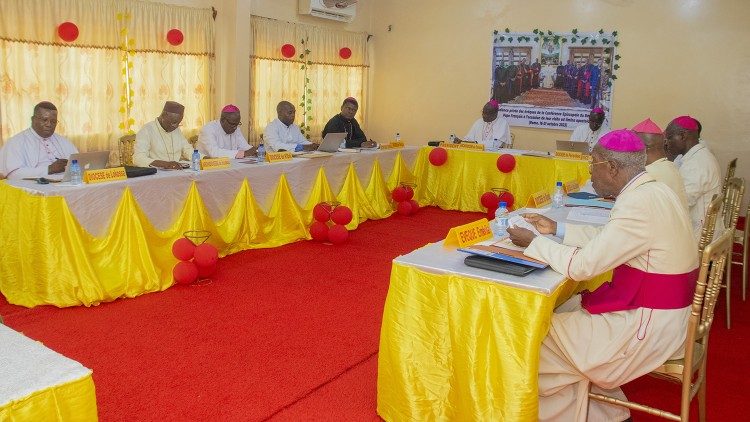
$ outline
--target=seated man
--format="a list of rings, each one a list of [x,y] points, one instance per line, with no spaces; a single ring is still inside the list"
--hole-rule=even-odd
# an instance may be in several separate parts
[[[318,145],[307,140],[302,134],[299,127],[294,122],[296,114],[295,108],[289,101],[280,101],[277,106],[277,112],[278,118],[269,123],[265,129],[263,138],[265,143],[266,148],[270,151],[311,151],[317,149]]]
[[[322,136],[325,137],[327,133],[342,133],[346,132],[346,148],[356,148],[360,147],[371,148],[376,146],[376,142],[368,141],[359,124],[354,117],[358,109],[358,104],[355,98],[349,97],[343,101],[341,108],[341,113],[331,118],[325,126],[322,132]]]
[[[476,120],[464,138],[456,138],[454,142],[458,143],[463,142],[474,142],[484,144],[486,149],[499,149],[510,143],[510,134],[509,125],[506,119],[499,115],[499,103],[493,99],[484,105],[481,118]]]
[[[4,174],[9,179],[37,178],[64,172],[70,155],[79,152],[70,141],[54,132],[58,121],[56,108],[51,102],[41,102],[34,107],[31,119],[31,127],[17,134],[9,139],[0,151],[0,174]]]
[[[222,157],[231,158],[242,158],[255,155],[255,148],[250,146],[241,131],[237,130],[241,123],[240,109],[233,105],[226,105],[221,112],[220,119],[209,122],[202,128],[198,138],[197,147],[200,153],[206,156],[214,158]]]
[[[688,116],[680,116],[671,121],[665,131],[666,143],[666,153],[672,160],[679,154],[683,155],[682,164],[679,168],[679,172],[683,179],[689,211],[696,237],[700,237],[706,210],[712,199],[714,194],[720,194],[722,185],[721,169],[715,157],[707,147],[699,142],[700,126],[696,120]]]
[[[589,146],[589,150],[590,152],[601,137],[610,131],[609,127],[603,125],[605,118],[605,114],[602,108],[596,107],[590,112],[588,122],[577,126],[571,134],[570,141],[587,142]]]
[[[673,191],[665,184],[655,181],[644,169],[645,154],[643,144],[635,134],[627,130],[616,130],[604,136],[592,151],[591,173],[594,189],[602,197],[616,196],[610,220],[602,227],[557,223],[536,213],[523,215],[543,234],[555,234],[563,238],[562,244],[522,228],[508,228],[513,243],[526,247],[524,255],[547,262],[555,270],[576,281],[586,280],[613,269],[613,280],[592,291],[576,295],[558,308],[552,317],[549,332],[541,345],[539,369],[539,421],[623,421],[629,417],[628,409],[588,399],[589,385],[593,390],[624,398],[619,386],[652,371],[669,359],[681,356],[698,271],[697,248],[688,214]]]
[[[646,152],[646,170],[654,179],[663,183],[670,187],[677,195],[686,210],[688,209],[687,202],[687,198],[683,180],[677,167],[670,161],[666,157],[664,136],[662,131],[651,119],[647,119],[637,125],[632,129],[641,139],[644,144]]]
[[[133,161],[136,166],[146,167],[150,166],[168,169],[182,169],[179,160],[192,160],[193,148],[182,134],[179,127],[184,115],[184,106],[176,102],[167,101],[160,116],[155,120],[145,124],[136,134]]]

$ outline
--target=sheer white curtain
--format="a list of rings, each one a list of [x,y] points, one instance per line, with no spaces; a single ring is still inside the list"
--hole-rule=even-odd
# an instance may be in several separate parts
[[[57,106],[59,123],[55,131],[72,140],[79,150],[116,150],[116,141],[119,136],[118,126],[122,117],[118,111],[122,90],[115,1],[103,0],[0,0],[0,111],[0,146],[13,135],[29,127],[34,104],[48,100]],[[57,25],[67,21],[75,23],[79,30],[79,37],[69,44],[58,38]]]
[[[277,117],[276,106],[281,99],[291,102],[297,109],[296,124],[301,124],[304,118],[311,128],[311,139],[319,139],[325,123],[339,112],[343,99],[350,96],[356,98],[361,106],[356,118],[364,126],[366,119],[366,101],[369,66],[367,43],[367,34],[328,29],[252,16],[251,22],[250,105],[249,140],[256,144],[266,125]],[[290,58],[284,58],[280,50],[285,43],[295,46],[296,54]],[[306,79],[312,102],[308,111],[307,105],[301,106]],[[340,49],[345,47],[351,50],[351,57],[344,59],[339,56]],[[305,58],[299,56],[306,50],[311,51]]]

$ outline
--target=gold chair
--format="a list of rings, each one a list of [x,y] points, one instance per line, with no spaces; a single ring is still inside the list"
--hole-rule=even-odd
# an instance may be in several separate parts
[[[679,415],[665,410],[634,402],[626,401],[605,395],[589,392],[589,398],[628,408],[675,421],[688,421],[691,401],[697,394],[699,406],[699,421],[705,421],[706,407],[706,365],[708,353],[708,341],[718,295],[728,253],[732,246],[733,230],[727,230],[704,248],[701,258],[699,275],[688,322],[684,358],[667,361],[648,375],[681,384],[681,403]]]
[[[744,183],[744,179],[733,177],[726,182],[727,187],[723,197],[723,212],[722,219],[725,228],[735,232],[737,222],[745,188]],[[730,305],[731,285],[731,268],[733,252],[733,247],[728,252],[726,275],[726,282],[722,285],[726,290],[726,310],[727,318],[726,320],[727,328],[731,328],[731,309]]]
[[[723,198],[715,194],[707,209],[698,245],[699,260],[705,248],[713,239],[715,231],[716,222],[723,203]]]
[[[188,141],[191,145],[193,149],[197,149],[198,135],[192,135],[188,140]]]
[[[746,213],[744,226],[743,230],[735,229],[735,236],[734,243],[738,243],[742,245],[742,252],[735,252],[732,249],[732,257],[731,264],[734,264],[742,266],[742,297],[743,301],[746,300],[746,292],[748,269],[747,258],[748,260],[748,245],[750,238],[750,230],[748,230],[750,226],[750,205],[749,203]]]
[[[509,143],[504,147],[510,149],[514,148],[515,134],[513,133],[511,133]]]
[[[124,165],[133,166],[133,159],[135,139],[135,134],[128,134],[130,135],[125,135],[120,138],[119,143],[120,164]]]
[[[737,162],[737,158],[734,158],[728,163],[727,168],[726,174],[722,185],[722,197],[725,193],[727,188],[727,185],[730,179],[733,178],[736,170]]]

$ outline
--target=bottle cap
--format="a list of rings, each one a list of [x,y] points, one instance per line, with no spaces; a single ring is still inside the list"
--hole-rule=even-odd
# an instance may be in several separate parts
[[[499,208],[506,208],[507,206],[507,202],[503,201],[500,201],[499,204]]]
[[[73,159],[72,162],[72,164],[77,164],[78,162],[78,160],[77,159]]]
[[[562,187],[562,183],[561,181],[557,181],[556,184],[556,186],[560,187],[561,185]]]
[[[194,153],[199,151],[198,150],[198,149],[194,149]]]

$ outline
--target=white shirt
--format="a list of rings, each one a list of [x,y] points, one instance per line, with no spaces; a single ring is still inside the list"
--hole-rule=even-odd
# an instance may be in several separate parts
[[[313,142],[308,141],[302,134],[299,127],[293,123],[288,126],[276,118],[266,126],[263,139],[267,150],[276,151],[283,149],[287,151],[294,152],[297,145],[309,145]]]
[[[718,162],[708,148],[701,144],[696,144],[684,156],[679,170],[684,182],[689,211],[696,235],[700,234],[706,210],[711,201],[714,194],[720,194],[722,185],[721,172]]]
[[[71,142],[58,134],[54,134],[48,138],[42,138],[31,127],[10,138],[0,150],[0,174],[4,174],[9,179],[20,179],[30,177],[44,177],[49,175],[48,166],[58,159],[68,159],[70,155],[79,152]]]
[[[676,165],[663,157],[645,166],[647,173],[653,177],[657,181],[664,183],[674,191],[685,209],[688,210],[687,197],[683,180]]]
[[[603,125],[596,131],[592,131],[589,126],[589,123],[587,122],[576,127],[571,135],[570,140],[571,141],[587,142],[589,146],[589,150],[590,152],[602,136],[609,132],[610,132],[610,128],[604,125]]]
[[[238,151],[245,151],[251,148],[244,136],[238,128],[232,134],[227,134],[222,127],[218,119],[208,123],[202,128],[198,138],[197,147],[200,153],[213,158],[224,157],[232,159],[237,157]]]
[[[136,166],[147,167],[155,160],[170,161],[191,160],[193,148],[178,128],[168,133],[164,130],[156,119],[144,125],[137,133],[134,148],[133,162]]]
[[[484,144],[486,149],[496,149],[501,148],[505,145],[510,143],[510,134],[509,125],[506,119],[499,115],[496,119],[491,122],[486,122],[481,118],[475,121],[468,133],[463,140],[471,141]],[[494,142],[496,138],[498,142],[496,146]]]

